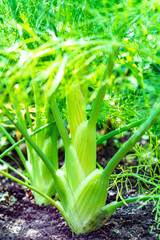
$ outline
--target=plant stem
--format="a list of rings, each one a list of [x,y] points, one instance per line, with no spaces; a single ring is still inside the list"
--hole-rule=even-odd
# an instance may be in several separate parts
[[[98,118],[99,112],[101,108],[105,94],[107,87],[108,80],[109,80],[114,67],[115,58],[118,52],[119,48],[115,48],[117,49],[113,49],[113,51],[109,56],[108,63],[103,74],[101,85],[96,96],[96,97],[92,110],[91,115],[89,121],[89,125],[96,126],[96,123]],[[106,82],[105,80],[106,78]]]
[[[121,178],[121,175],[124,177],[134,177],[145,183],[152,185],[156,187],[160,188],[160,185],[155,183],[156,182],[152,182],[144,178],[143,178],[140,176],[136,174],[132,173],[121,173],[123,174],[117,175],[111,175],[111,178],[115,176],[117,178]]]
[[[59,109],[56,102],[54,98],[52,98],[51,101],[51,109],[53,113],[56,123],[62,139],[64,143],[65,148],[69,148],[70,144],[71,144],[68,133],[63,120],[60,113]]]
[[[31,117],[30,118],[29,106],[27,105],[25,105],[26,117],[27,120],[30,128],[32,132],[34,131]]]
[[[153,200],[151,199],[155,200],[153,199],[158,200],[160,199],[160,195],[155,195],[157,196],[138,196],[126,199],[125,198],[123,203],[123,201],[117,202],[121,205],[119,206],[123,206],[126,202],[128,204],[129,203],[138,201],[142,201]]]
[[[2,158],[7,154],[14,149],[15,149],[15,147],[19,145],[25,141],[27,139],[23,138],[22,139],[15,143],[10,147],[7,149],[1,154],[0,155],[0,160]],[[45,125],[36,130],[30,134],[28,135],[31,136],[32,136],[41,131],[45,129],[45,128],[50,126],[54,123],[56,122],[54,121],[52,121],[52,122]]]
[[[73,88],[69,94],[67,94],[66,99],[67,106],[68,120],[70,128],[72,142],[74,142],[75,134],[79,125],[83,122],[87,120],[86,115],[85,103],[85,99],[83,95],[79,85]]]
[[[36,128],[37,130],[40,126],[41,128],[42,123],[41,125],[41,103],[40,105],[41,101],[40,90],[39,91],[40,87],[38,81],[38,79],[35,79],[35,81],[33,81],[33,85],[34,97],[35,101],[36,115]]]
[[[102,104],[105,94],[107,88],[107,84],[105,82],[105,84],[103,83],[100,88],[96,96],[96,97],[92,110],[91,115],[89,120],[88,125],[91,125],[95,127],[96,125],[97,120],[99,113],[99,112],[101,108]]]
[[[141,124],[146,120],[148,119],[146,118],[143,119],[135,122],[134,122],[123,127],[113,131],[105,135],[98,139],[97,139],[96,143],[97,145],[103,142],[104,141],[105,141],[112,137],[125,131],[130,130],[130,129],[135,127]]]
[[[3,164],[7,165],[7,167],[16,173],[22,178],[26,181],[30,183],[30,181],[26,176],[21,173],[16,169],[10,165],[10,164],[6,162],[1,159],[0,158],[0,162]]]
[[[30,189],[39,194],[43,197],[47,199],[49,201],[55,206],[56,206],[59,211],[61,212],[61,209],[59,209],[59,204],[55,203],[57,202],[55,201],[51,198],[42,192],[30,185],[22,181],[17,178],[13,177],[12,175],[0,170],[0,174],[1,174],[11,179],[19,184],[24,186]]]
[[[13,87],[9,81],[8,81],[7,85],[9,94],[10,95],[10,99],[12,103],[12,104],[17,116],[17,118],[21,125],[24,129],[27,129],[25,121],[23,117],[19,103],[16,96],[13,91]]]
[[[15,144],[15,141],[14,140],[2,125],[0,125],[0,128],[2,131],[6,136],[11,143],[11,144]],[[15,147],[15,149],[17,152],[22,161],[25,168],[26,168],[26,160],[23,154],[19,148],[17,147]]]

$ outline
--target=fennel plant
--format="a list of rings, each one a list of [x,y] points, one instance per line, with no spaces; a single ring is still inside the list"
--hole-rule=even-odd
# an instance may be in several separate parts
[[[27,144],[28,160],[27,162],[17,146],[7,133],[2,125],[1,130],[6,134],[20,156],[27,171],[28,180],[21,174],[26,182],[22,181],[8,173],[0,171],[4,175],[33,190],[37,204],[50,202],[57,207],[73,232],[78,234],[93,231],[103,226],[117,208],[127,203],[139,200],[159,199],[160,195],[144,195],[105,205],[107,197],[110,176],[120,161],[142,136],[158,119],[160,112],[160,104],[155,105],[150,116],[145,120],[132,124],[128,129],[142,123],[141,127],[133,135],[111,159],[104,170],[96,168],[96,123],[107,89],[111,89],[114,81],[112,74],[117,56],[122,60],[118,54],[120,48],[132,52],[133,57],[137,52],[159,63],[159,58],[149,52],[150,42],[146,43],[146,37],[141,27],[136,27],[136,20],[143,15],[141,5],[132,6],[134,1],[123,1],[122,5],[112,4],[108,1],[102,1],[98,4],[92,1],[88,1],[89,7],[85,4],[76,3],[80,10],[79,16],[74,5],[76,1],[58,1],[56,6],[51,6],[53,11],[51,20],[55,19],[56,31],[54,24],[48,24],[49,20],[47,16],[47,25],[44,24],[46,13],[42,11],[41,17],[37,17],[42,8],[36,7],[36,17],[30,13],[34,11],[31,0],[27,8],[28,19],[34,26],[34,30],[30,28],[26,20],[21,22],[19,18],[24,18],[17,9],[16,0],[14,6],[8,4],[14,17],[17,22],[15,34],[16,38],[20,38],[23,41],[10,47],[7,51],[8,57],[13,50],[12,64],[15,59],[16,51],[21,54],[21,60],[18,68],[6,69],[5,85],[7,81],[6,95],[10,97],[13,109],[13,113],[1,102],[1,110],[22,134]],[[72,81],[70,77],[74,71],[74,66],[78,62],[80,70],[87,71],[86,69],[96,58],[99,54],[103,54],[94,63],[95,70],[98,62],[103,62],[102,68],[98,68],[96,78],[101,78],[98,74],[99,69],[104,72],[101,83],[91,107],[91,115],[87,115],[88,93],[88,84],[81,71],[77,72],[76,78]],[[25,97],[22,102],[26,113],[25,119],[21,111],[21,84],[26,78],[34,90],[34,102],[28,105],[26,100],[30,92],[26,93]],[[64,144],[65,154],[65,165],[58,170],[57,149],[57,127]],[[56,103],[64,90],[66,97],[67,115],[71,136],[67,132],[61,112],[61,106]],[[131,36],[138,37],[145,46],[145,50],[141,49],[141,45],[137,46]],[[112,133],[97,141],[100,142],[128,128],[124,128]],[[34,122],[29,107],[34,104],[36,108],[36,114]],[[41,30],[45,28],[47,37],[40,33],[36,33],[37,28]],[[150,2],[145,1],[145,10],[149,12]],[[143,86],[143,79],[137,74],[137,81]],[[18,81],[20,90],[12,91]],[[20,3],[21,9],[26,8],[23,0]],[[42,108],[47,121],[43,121]],[[56,193],[56,200],[50,197]],[[43,125],[49,123],[44,131]],[[131,69],[136,70],[131,62]],[[26,50],[30,42],[32,46]],[[109,56],[105,65],[106,59],[105,55]],[[41,97],[44,92],[46,98]],[[72,34],[69,32],[73,26]],[[152,24],[147,24],[147,29]],[[27,32],[27,38],[23,35]],[[1,158],[6,155],[2,153]],[[135,15],[132,15],[132,8]],[[67,72],[64,70],[67,65]],[[87,58],[87,63],[83,60]],[[68,64],[68,55],[70,59]],[[24,93],[28,86],[22,92]],[[55,122],[50,125],[51,121]]]
[[[70,127],[71,137],[70,138],[61,115],[60,111],[55,99],[54,94],[49,95],[49,100],[52,113],[62,139],[64,144],[65,152],[65,163],[63,167],[57,170],[56,168],[48,158],[44,151],[42,151],[34,139],[30,137],[25,128],[19,119],[15,119],[5,106],[1,105],[2,111],[10,120],[22,134],[25,137],[26,141],[46,165],[54,181],[54,185],[57,194],[58,200],[53,200],[41,191],[35,186],[29,185],[13,177],[9,174],[1,172],[3,174],[24,185],[29,187],[35,192],[40,194],[57,207],[68,224],[70,226],[71,230],[78,234],[94,231],[103,226],[117,208],[127,203],[139,200],[159,199],[159,195],[151,196],[143,196],[135,197],[118,202],[112,202],[111,204],[105,205],[109,184],[109,179],[113,171],[121,160],[149,128],[156,122],[159,117],[160,111],[160,104],[158,103],[155,105],[150,116],[132,136],[112,158],[107,165],[104,170],[96,169],[96,124],[98,116],[105,94],[107,86],[110,84],[110,77],[114,64],[114,56],[111,54],[103,76],[102,82],[95,99],[89,119],[87,119],[86,111],[87,85],[81,85],[77,84],[73,85],[70,91],[66,96],[68,122]]]
[[[44,94],[41,97],[41,91],[39,86],[38,86],[36,81],[32,86],[28,87],[28,91],[26,94],[26,89],[27,89],[23,83],[17,84],[15,88],[11,83],[11,81],[6,81],[7,88],[9,89],[9,96],[13,106],[14,110],[13,109],[15,119],[17,118],[25,130],[32,133],[47,124],[47,126],[43,131],[38,131],[37,134],[32,134],[32,138],[41,149],[56,169],[58,169],[58,163],[57,140],[57,128],[53,119],[50,108],[48,104]],[[15,149],[21,160],[25,170],[21,174],[17,173],[34,187],[49,196],[53,196],[55,193],[54,181],[48,169],[41,159],[30,145],[26,141],[27,153],[27,160],[17,145]],[[49,204],[49,202],[38,194],[34,193],[35,200],[38,205]],[[6,130],[4,126],[0,124],[0,129],[6,136],[10,142],[14,145],[15,141]],[[3,152],[0,157],[0,162],[5,162],[1,159],[6,155]],[[35,106],[35,110],[32,106],[34,102]],[[53,124],[48,124],[48,122],[51,123]],[[16,170],[11,167],[14,171]],[[20,94],[23,92],[23,95]]]

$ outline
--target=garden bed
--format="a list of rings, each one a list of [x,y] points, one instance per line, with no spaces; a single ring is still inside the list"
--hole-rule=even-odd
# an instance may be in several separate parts
[[[155,220],[155,214],[152,212],[153,208],[153,203],[145,204],[142,208],[138,208],[143,202],[132,203],[127,206],[124,206],[116,210],[116,211],[102,229],[91,233],[77,236],[72,233],[58,211],[54,206],[39,206],[35,204],[31,191],[23,187],[12,181],[1,176],[1,180],[0,193],[7,194],[9,195],[5,197],[5,201],[1,202],[0,207],[0,233],[1,239],[6,240],[12,239],[17,240],[27,239],[26,240],[34,239],[39,240],[44,239],[57,239],[61,240],[70,239],[108,239],[115,239],[150,240],[157,240],[160,233],[156,226]],[[106,153],[108,152],[107,160],[117,150],[113,147],[111,142],[106,148],[101,148],[98,152],[98,159],[102,159],[101,164],[106,166]],[[123,197],[131,197],[138,196],[137,189],[133,187],[127,194],[124,188],[122,193]],[[110,189],[107,201],[107,203],[114,201],[116,199],[117,191],[115,187],[114,189]],[[131,179],[133,186],[135,185],[135,179]]]
[[[57,209],[53,206],[39,206],[34,203],[33,199],[29,199],[29,193],[16,183],[12,183],[8,180],[2,179],[5,180],[5,188],[0,190],[8,192],[10,197],[14,195],[17,200],[14,204],[10,206],[7,200],[0,205],[0,233],[1,239],[6,240],[12,239],[17,240],[21,240],[25,239],[27,240],[34,239],[39,240],[44,239],[57,239],[61,240],[70,239],[87,239],[132,239],[137,240],[141,239],[146,240],[157,240],[160,233],[160,231],[156,229],[156,225],[154,219],[155,215],[152,213],[153,205],[151,204],[146,205],[139,209],[136,208],[141,205],[138,203],[132,203],[127,206],[122,207],[117,210],[103,228],[95,232],[77,236],[72,233],[61,216]],[[114,193],[113,189],[109,194],[109,198],[108,201],[112,201],[115,200],[116,194],[116,190]],[[136,196],[136,190],[132,190],[129,194],[131,196]]]

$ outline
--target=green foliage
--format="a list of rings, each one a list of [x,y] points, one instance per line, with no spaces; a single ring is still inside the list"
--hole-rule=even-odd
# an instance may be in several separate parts
[[[159,66],[160,62],[159,55],[159,14],[160,4],[156,1],[134,1],[130,0],[124,1],[75,1],[71,0],[65,1],[41,1],[10,0],[1,2],[0,25],[2,41],[0,48],[0,93],[2,97],[0,101],[1,111],[1,129],[18,153],[24,165],[26,172],[20,175],[27,181],[23,182],[7,173],[0,171],[4,175],[32,189],[37,203],[42,204],[52,203],[58,208],[72,230],[78,234],[96,230],[106,222],[116,209],[126,203],[139,200],[152,200],[159,201],[159,194],[156,183],[154,190],[147,197],[145,190],[142,197],[137,197],[105,205],[111,175],[119,162],[152,125],[157,121],[160,113],[159,103],[153,107],[153,111],[148,118],[150,108],[159,97]],[[133,135],[111,159],[104,170],[96,170],[96,126],[105,126],[106,121],[113,123],[112,127],[121,128],[112,132],[97,142],[102,142],[110,137],[142,124],[138,131],[134,131]],[[8,118],[22,134],[26,141],[28,159],[26,160],[14,141],[4,127],[4,115]],[[65,165],[58,170],[57,143],[57,127],[64,144],[65,154]],[[140,161],[136,174],[145,184],[147,180],[140,177],[139,170],[142,165]],[[63,119],[69,123],[70,131],[69,136]],[[156,136],[159,123],[151,130]],[[50,199],[56,192],[58,200]],[[2,153],[0,158],[4,157],[9,149]],[[15,170],[9,165],[9,169]]]

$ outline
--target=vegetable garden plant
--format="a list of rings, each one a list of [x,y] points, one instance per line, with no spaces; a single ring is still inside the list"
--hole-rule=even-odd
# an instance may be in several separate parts
[[[133,135],[113,157],[106,166],[104,170],[96,169],[96,124],[98,116],[110,77],[109,72],[113,63],[111,57],[105,70],[102,83],[97,93],[89,119],[87,119],[86,112],[86,98],[84,88],[78,84],[73,85],[66,97],[67,107],[67,114],[71,135],[71,139],[69,136],[53,93],[49,98],[50,108],[64,144],[65,152],[65,165],[60,169],[58,169],[57,162],[57,154],[55,150],[56,141],[51,141],[52,132],[49,126],[50,131],[41,131],[36,135],[40,134],[42,143],[37,141],[38,137],[33,139],[27,132],[23,123],[22,117],[16,102],[14,106],[17,111],[18,118],[16,120],[5,106],[1,106],[2,111],[10,120],[22,134],[27,142],[29,157],[27,163],[23,163],[26,167],[30,179],[31,185],[23,182],[2,171],[0,173],[32,189],[35,193],[35,200],[40,204],[49,201],[58,208],[64,218],[72,230],[78,234],[93,231],[103,226],[117,208],[127,203],[139,200],[148,200],[152,196],[144,196],[131,198],[124,201],[116,202],[106,205],[105,204],[107,196],[107,190],[109,186],[109,178],[115,168],[121,160],[132,147],[141,137],[155,122],[158,118],[160,113],[160,104],[158,103],[155,105],[150,116]],[[46,194],[54,195],[56,189],[58,201],[52,199]],[[41,202],[38,197],[37,193],[47,200]],[[57,130],[54,128],[55,122],[52,125],[54,131],[53,136],[57,136]],[[47,191],[45,196],[45,185],[40,183],[45,181]],[[154,196],[156,200],[160,196]],[[34,149],[34,155],[31,154]],[[48,156],[48,148],[50,154]]]
[[[23,40],[19,45],[6,49],[6,53],[2,52],[4,59],[8,59],[11,66],[6,70],[6,74],[3,79],[4,93],[0,104],[1,110],[1,116],[8,118],[24,138],[16,144],[2,124],[0,125],[1,130],[11,142],[12,146],[0,155],[1,162],[4,163],[2,159],[10,150],[15,148],[21,159],[25,168],[24,173],[20,173],[8,164],[8,166],[22,177],[24,181],[20,180],[9,173],[0,170],[1,174],[33,190],[36,203],[48,205],[50,203],[56,206],[73,232],[79,234],[94,231],[102,227],[108,220],[118,207],[128,203],[140,200],[159,200],[160,195],[146,195],[125,199],[119,202],[115,201],[109,204],[105,205],[108,193],[110,176],[123,158],[159,118],[160,112],[160,100],[154,105],[148,118],[130,124],[112,132],[100,139],[96,139],[96,126],[105,95],[107,90],[112,88],[114,81],[112,75],[118,55],[122,48],[132,49],[132,52],[139,52],[149,57],[153,56],[154,60],[160,62],[157,57],[137,48],[127,44],[123,40],[123,36],[127,19],[121,26],[121,30],[117,34],[117,41],[111,40],[79,38],[78,40],[65,41],[55,36],[53,40],[47,36],[47,41],[43,42],[26,23],[22,22],[18,23],[24,31],[28,31],[32,38]],[[104,169],[96,167],[96,145],[119,133],[132,128],[141,124],[141,126],[117,152],[111,159]],[[104,51],[107,56],[106,61],[101,70],[98,87],[92,94],[89,90],[90,84],[89,66],[99,53]],[[57,145],[58,131],[63,142],[65,153],[65,163],[60,169],[58,166],[58,150]],[[26,140],[28,160],[25,159],[18,146],[24,140]],[[63,116],[66,114],[71,134],[68,133]],[[28,43],[33,43],[36,47],[32,49],[26,47]],[[12,102],[12,107],[4,103],[6,101]],[[60,103],[63,103],[66,108],[65,113]],[[86,111],[88,106],[90,106],[90,112]],[[17,57],[17,63],[13,64]],[[99,65],[101,60],[97,59]],[[61,95],[65,96],[64,100]],[[21,16],[23,20],[25,16]],[[55,196],[54,200],[51,196]]]

